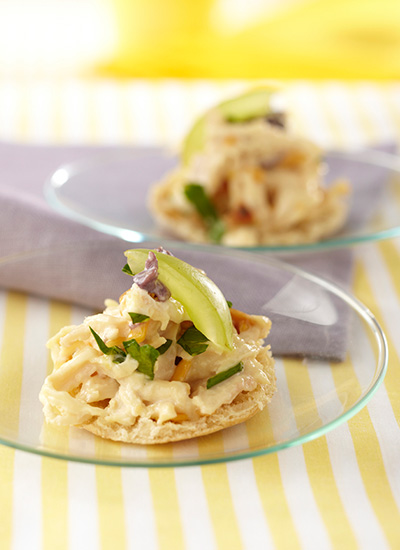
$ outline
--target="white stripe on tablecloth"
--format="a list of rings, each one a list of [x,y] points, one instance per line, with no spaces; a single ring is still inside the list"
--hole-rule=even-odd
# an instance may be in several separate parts
[[[302,447],[296,446],[277,453],[282,476],[282,480],[289,508],[301,542],[304,548],[317,548],[320,550],[331,548],[331,544],[318,507],[314,497],[307,471]],[[282,395],[285,402],[290,402],[289,392],[285,376],[279,374],[283,372],[283,368],[280,360],[276,358],[277,384],[279,391]],[[292,412],[287,410],[288,422],[296,424]]]
[[[387,548],[386,540],[374,512],[365,489],[358,465],[350,431],[347,423],[326,434],[328,449],[336,485],[349,521],[361,548],[367,548],[369,544],[374,544],[374,548]],[[315,395],[321,394],[330,395],[333,407],[341,409],[341,403],[336,393],[331,371],[321,367],[321,369],[310,369],[309,374],[312,387]],[[369,358],[372,352],[368,343]]]
[[[400,84],[393,84],[387,89],[387,93],[390,100],[391,104],[399,116],[400,116]],[[398,127],[397,126],[397,130],[399,133],[400,129],[399,127]]]
[[[187,99],[187,93],[185,88],[180,85],[177,81],[168,81],[161,86],[157,87],[157,93],[163,115],[164,126],[168,142],[179,150],[181,143],[189,124],[192,120]]]
[[[190,118],[188,122],[189,127],[195,121],[198,116],[200,116],[222,99],[226,99],[222,90],[214,83],[207,81],[199,81],[192,85],[188,90],[191,109],[190,110]]]
[[[74,550],[96,550],[100,548],[98,516],[96,502],[96,485],[95,468],[89,465],[70,462],[68,465],[68,527],[70,547]]]
[[[126,532],[127,544],[127,548],[133,550],[140,548],[144,550],[155,550],[158,548],[156,527],[149,479],[148,470],[140,468],[122,468],[121,470]]]
[[[25,90],[27,109],[26,114],[27,118],[26,123],[26,128],[27,138],[37,143],[47,143],[57,139],[56,131],[54,123],[55,115],[54,103],[55,99],[54,87],[45,82],[29,82]]]
[[[332,135],[326,121],[324,112],[320,105],[319,95],[314,87],[306,83],[297,83],[284,91],[287,98],[288,108],[293,111],[294,117],[300,126],[300,129],[295,129],[300,135],[304,135],[317,143],[324,148],[331,148],[333,145]]]
[[[13,503],[13,542],[12,546],[13,550],[22,550],[28,548],[31,550],[40,550],[42,547],[42,510],[40,505],[41,499],[41,457],[22,452],[15,451],[14,460]],[[30,475],[25,475],[28,470]]]
[[[395,141],[398,130],[393,122],[387,109],[386,103],[382,95],[380,94],[378,89],[371,84],[366,83],[355,86],[355,99],[359,106],[363,111],[366,117],[370,120],[376,135],[376,139],[380,142],[391,142]]]
[[[251,550],[261,546],[264,550],[273,549],[274,544],[269,527],[266,521],[265,515],[258,490],[254,472],[253,463],[250,459],[242,461],[227,463],[227,470],[233,503],[244,546],[246,549]]]
[[[128,110],[128,115],[134,137],[135,144],[140,145],[159,145],[162,141],[162,133],[157,124],[157,120],[151,100],[152,94],[152,89],[151,84],[143,81],[139,81],[127,85],[127,91],[128,99],[126,103]]]
[[[367,137],[360,127],[350,101],[348,92],[344,87],[337,83],[326,83],[321,90],[321,97],[326,103],[327,108],[337,123],[340,133],[340,137],[345,147],[357,149],[366,145],[367,141]]]
[[[279,463],[282,475],[282,480],[290,511],[302,545],[306,549],[315,549],[322,550],[331,548],[331,544],[320,514],[319,508],[315,501],[311,487],[305,463],[302,447],[298,446],[281,451],[278,455]]]
[[[88,107],[93,109],[94,115],[94,119],[96,122],[96,139],[103,144],[119,144],[124,141],[124,121],[123,123],[124,114],[121,109],[121,87],[116,82],[110,81],[99,81],[91,91],[91,105]]]
[[[93,137],[93,130],[90,118],[90,109],[87,107],[90,102],[89,85],[83,81],[77,80],[69,80],[60,84],[60,92],[59,102],[62,138],[67,143],[82,143],[89,142]]]
[[[0,133],[1,139],[13,141],[18,139],[20,136],[20,128],[19,124],[21,108],[21,89],[14,81],[2,81],[0,88]]]
[[[354,450],[354,446],[348,424],[346,423],[328,433],[326,437],[333,471],[336,484],[352,528],[361,548],[379,548],[383,550],[387,548],[387,541],[369,500],[360,472]]]
[[[185,547],[189,550],[195,550],[212,549],[216,548],[216,543],[213,530],[205,491],[201,469],[197,467],[175,468],[175,478],[179,504],[180,513],[185,541]]]

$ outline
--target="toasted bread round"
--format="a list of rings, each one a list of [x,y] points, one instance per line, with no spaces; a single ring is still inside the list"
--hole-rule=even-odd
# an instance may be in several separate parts
[[[193,438],[206,435],[237,424],[246,421],[265,407],[272,397],[276,390],[276,379],[274,369],[274,362],[269,352],[265,356],[265,364],[263,369],[268,378],[269,383],[262,386],[258,385],[253,391],[240,393],[231,403],[222,405],[211,415],[201,417],[194,421],[185,421],[178,423],[171,421],[160,424],[150,418],[140,417],[132,426],[123,426],[116,423],[110,424],[100,417],[81,427],[103,438],[129,443],[144,444],[161,444]]]

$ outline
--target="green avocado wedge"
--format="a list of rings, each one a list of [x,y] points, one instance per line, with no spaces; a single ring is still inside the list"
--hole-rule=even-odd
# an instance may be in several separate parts
[[[254,118],[265,116],[271,111],[270,102],[270,97],[277,91],[271,87],[264,87],[254,89],[242,95],[225,101],[213,108],[220,111],[225,119],[229,122],[234,123],[245,122]],[[182,160],[184,164],[187,164],[194,153],[202,149],[204,145],[205,137],[206,119],[210,111],[207,111],[204,115],[199,118],[194,124],[184,140],[182,148]]]
[[[232,340],[233,334],[232,321],[228,304],[220,289],[200,270],[177,258],[160,252],[153,251],[158,261],[159,279],[170,291],[173,298],[182,304],[196,328],[218,347],[224,350],[231,350],[233,345]],[[144,269],[149,249],[132,249],[125,252],[129,266],[133,274],[138,273]]]

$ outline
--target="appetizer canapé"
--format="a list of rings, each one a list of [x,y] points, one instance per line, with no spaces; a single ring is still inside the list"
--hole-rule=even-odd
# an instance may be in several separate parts
[[[46,420],[57,425],[72,425],[81,427],[105,438],[135,443],[150,444],[181,440],[207,434],[246,420],[264,407],[275,391],[274,363],[269,347],[264,341],[270,330],[270,321],[265,317],[248,314],[231,308],[220,290],[203,272],[167,253],[164,249],[150,250],[135,249],[126,252],[128,262],[123,270],[133,277],[133,285],[117,301],[106,300],[105,312],[87,317],[80,326],[66,326],[48,342],[54,364],[54,371],[47,377],[40,394]]]
[[[158,223],[184,240],[200,242],[217,242],[229,246],[287,245],[319,241],[338,231],[344,223],[347,215],[348,182],[340,179],[327,187],[322,184],[321,162],[322,150],[312,142],[291,132],[287,127],[284,113],[271,110],[270,91],[261,89],[224,103],[210,111],[195,124],[183,144],[181,165],[152,187],[149,197],[149,207]]]

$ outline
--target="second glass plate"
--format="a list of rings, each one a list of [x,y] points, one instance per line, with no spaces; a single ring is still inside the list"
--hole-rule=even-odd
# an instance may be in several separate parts
[[[178,241],[173,235],[168,235],[157,226],[147,207],[147,197],[150,186],[164,177],[166,173],[177,165],[178,159],[161,147],[134,147],[130,152],[106,153],[81,161],[60,166],[49,178],[45,185],[45,195],[51,206],[64,215],[83,224],[133,243],[139,243],[145,240],[156,240],[167,244]],[[325,158],[326,173],[324,177],[326,185],[340,176],[351,182],[352,191],[349,216],[344,228],[334,236],[321,242],[301,245],[251,246],[251,250],[278,252],[320,250],[394,237],[400,235],[400,158],[382,151],[370,151],[359,153],[328,153]]]

